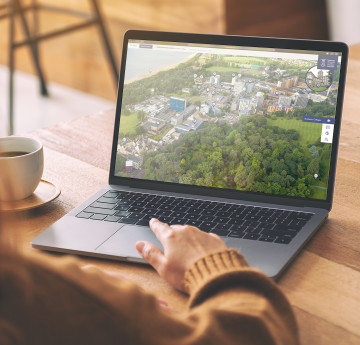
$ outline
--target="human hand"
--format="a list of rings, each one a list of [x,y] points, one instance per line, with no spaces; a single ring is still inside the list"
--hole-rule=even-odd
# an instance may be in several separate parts
[[[161,243],[164,249],[164,253],[158,248],[150,242],[141,241],[136,243],[136,248],[146,261],[155,268],[161,277],[177,289],[181,291],[186,292],[184,284],[184,275],[186,271],[197,259],[210,254],[227,248],[224,242],[215,234],[209,234],[202,231],[195,227],[188,225],[169,225],[161,222],[153,217],[150,222],[150,227]]]

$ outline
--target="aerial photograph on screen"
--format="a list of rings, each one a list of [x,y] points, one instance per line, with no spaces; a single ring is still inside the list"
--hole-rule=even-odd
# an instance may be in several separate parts
[[[326,200],[330,158],[339,78],[340,63],[320,58],[312,60],[287,58],[279,52],[279,57],[259,57],[191,52],[161,51],[135,48],[128,50],[128,54],[122,103],[115,171],[116,176],[264,193]]]

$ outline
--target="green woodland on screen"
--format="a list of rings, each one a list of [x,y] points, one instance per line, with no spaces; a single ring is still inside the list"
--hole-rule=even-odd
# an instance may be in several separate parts
[[[152,151],[143,152],[142,157],[141,175],[133,176],[124,170],[126,158],[118,153],[115,170],[116,175],[127,177],[139,177],[150,180],[223,188],[307,198],[326,199],[331,149],[331,145],[320,141],[321,123],[303,122],[303,116],[335,117],[335,96],[331,94],[325,102],[314,102],[310,99],[306,108],[297,108],[290,112],[281,111],[260,115],[240,116],[236,123],[218,123],[205,121],[201,129],[188,132],[177,140]],[[207,79],[215,69],[220,72],[222,80],[231,81],[231,70],[234,70],[234,58],[214,59],[210,58],[201,63],[202,55],[197,55],[189,61],[175,68],[129,84],[125,86],[122,110],[122,116],[135,119],[136,113],[129,112],[129,107],[151,96],[154,92],[168,97],[172,95],[183,97],[182,91],[185,86],[190,88],[189,104],[199,105],[202,94],[193,87],[193,67]],[[243,58],[236,66],[243,75],[251,76],[257,80],[262,80],[264,76],[257,70],[249,70],[249,63],[255,62],[262,68],[270,64],[270,72],[278,68],[286,68],[290,76],[296,75],[303,78],[311,63],[300,66],[289,65],[281,61],[268,61],[262,58]],[[143,128],[138,124],[135,132],[120,133],[119,138],[135,138],[144,134]],[[146,116],[139,110],[136,121],[142,122]],[[338,71],[334,71],[334,79],[338,81]],[[154,140],[160,139],[154,136]]]
[[[301,144],[299,140],[300,134],[296,129],[286,129],[267,124],[273,120],[260,115],[255,115],[250,117],[242,117],[233,127],[227,124],[217,125],[212,123],[205,125],[203,129],[196,132],[189,132],[177,141],[164,147],[158,151],[144,153],[144,179],[157,180],[203,186],[209,186],[300,197],[314,197],[315,192],[318,197],[326,198],[326,190],[320,187],[327,185],[329,163],[331,146],[320,142],[320,136],[311,144]],[[124,165],[125,159],[120,156],[117,158],[124,161],[116,163]],[[304,124],[300,119],[296,119],[299,125]],[[319,124],[309,124],[313,126],[322,126]],[[315,175],[320,176],[316,180]]]

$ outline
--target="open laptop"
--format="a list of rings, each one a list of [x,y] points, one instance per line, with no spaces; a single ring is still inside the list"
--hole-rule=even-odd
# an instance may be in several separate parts
[[[145,263],[134,247],[137,240],[148,240],[163,248],[147,226],[153,216],[169,224],[189,224],[220,235],[229,247],[238,248],[245,256],[250,265],[258,268],[275,279],[328,217],[332,203],[348,50],[344,43],[319,41],[141,31],[127,31],[124,38],[109,180],[109,184],[32,240],[32,246],[38,249],[135,262]]]

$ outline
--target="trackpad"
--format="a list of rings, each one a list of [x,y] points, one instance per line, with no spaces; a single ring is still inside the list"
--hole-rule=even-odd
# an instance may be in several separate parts
[[[95,252],[112,255],[123,257],[136,258],[142,258],[135,248],[135,243],[139,241],[147,241],[152,243],[158,247],[163,252],[163,247],[149,227],[145,227],[133,225],[125,225],[118,231],[96,249]]]

